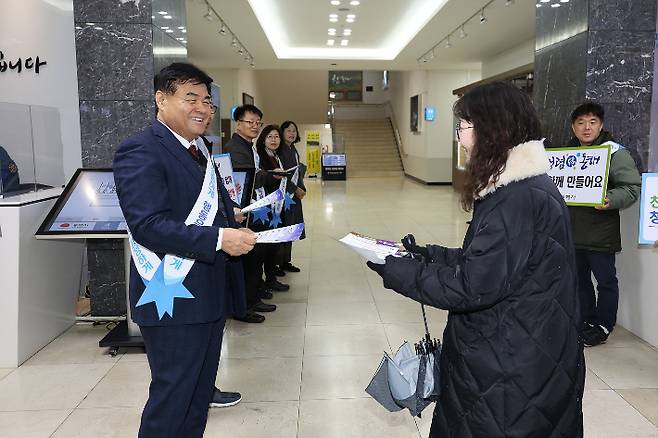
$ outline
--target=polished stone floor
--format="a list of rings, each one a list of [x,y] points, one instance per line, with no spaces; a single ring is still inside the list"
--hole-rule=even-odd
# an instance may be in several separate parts
[[[211,410],[205,437],[303,438],[426,437],[429,431],[431,407],[421,419],[414,419],[406,412],[388,413],[363,392],[384,351],[396,349],[404,339],[415,341],[423,335],[419,305],[382,287],[381,281],[357,255],[335,240],[352,230],[379,237],[396,239],[411,231],[419,242],[436,242],[454,246],[460,245],[469,216],[460,211],[451,187],[427,187],[403,178],[381,178],[322,183],[308,180],[309,195],[304,202],[308,239],[294,245],[294,261],[303,271],[282,278],[291,284],[291,292],[277,293],[272,301],[280,307],[262,324],[251,325],[229,321],[217,381],[222,388],[241,391],[244,399],[237,407]],[[136,437],[141,410],[148,394],[149,370],[144,353],[134,348],[112,357],[96,343],[106,332],[106,328],[77,324],[17,369],[0,369],[0,436],[4,438],[59,437]],[[631,438],[658,437],[658,350],[619,326],[605,345],[586,350],[588,375],[583,405],[587,438]],[[431,308],[429,315],[431,332],[440,335],[446,320],[446,312]]]

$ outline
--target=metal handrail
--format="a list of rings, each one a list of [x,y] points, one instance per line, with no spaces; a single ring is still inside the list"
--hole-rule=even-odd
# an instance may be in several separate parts
[[[389,117],[394,133],[395,138],[399,153],[401,157],[406,157],[407,154],[404,149],[400,133],[398,129],[394,111],[390,101],[386,101],[386,107],[389,113]]]

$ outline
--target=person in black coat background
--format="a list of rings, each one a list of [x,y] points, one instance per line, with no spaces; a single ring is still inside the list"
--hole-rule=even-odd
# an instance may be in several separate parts
[[[457,135],[468,157],[467,176],[461,196],[462,207],[474,214],[461,248],[448,248],[436,245],[419,246],[407,244],[411,251],[423,255],[422,259],[388,257],[383,265],[367,264],[384,278],[384,286],[422,303],[449,311],[441,356],[441,396],[435,407],[430,437],[473,437],[575,438],[583,436],[582,404],[585,370],[575,267],[575,255],[568,210],[556,186],[546,174],[548,164],[540,134],[540,124],[533,106],[525,94],[511,85],[499,82],[477,87],[463,96],[455,105],[454,112],[459,121]]]
[[[288,201],[286,208],[286,219],[283,224],[287,226],[304,222],[302,204],[302,200],[306,194],[306,188],[304,184],[303,178],[306,168],[304,164],[300,162],[299,155],[295,145],[300,139],[297,125],[292,121],[286,121],[281,124],[280,133],[282,141],[278,154],[285,170],[300,165],[295,174],[290,179],[289,177],[286,191],[292,202]],[[281,245],[278,255],[278,260],[279,268],[278,275],[285,275],[285,271],[292,272],[300,272],[299,268],[292,264],[292,242],[288,242]],[[305,239],[305,231],[303,231],[300,240]]]

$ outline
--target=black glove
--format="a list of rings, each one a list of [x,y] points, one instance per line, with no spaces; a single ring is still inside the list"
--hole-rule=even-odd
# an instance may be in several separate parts
[[[403,238],[401,240],[403,247],[410,253],[414,255],[419,255],[423,257],[428,261],[432,260],[431,259],[429,251],[426,247],[421,247],[416,244],[415,238],[412,234],[408,234]]]
[[[369,262],[368,260],[367,265],[370,269],[374,271],[383,278],[384,277],[385,269],[385,264],[377,264],[370,261]]]

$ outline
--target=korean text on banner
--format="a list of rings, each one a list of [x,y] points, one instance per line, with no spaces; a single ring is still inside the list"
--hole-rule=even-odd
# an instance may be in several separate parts
[[[640,203],[639,238],[639,244],[652,244],[658,240],[658,173],[644,173],[642,176],[642,185]]]
[[[321,172],[321,158],[320,135],[320,131],[305,131],[306,150],[307,168],[306,174],[317,174]]]
[[[237,202],[237,193],[233,176],[233,172],[230,154],[226,153],[224,154],[213,154],[212,158],[220,174],[221,180],[229,195],[231,199],[235,202]]]
[[[609,166],[611,153],[609,144],[601,146],[587,146],[564,148],[547,149],[546,152],[549,163],[549,169],[548,174],[553,180],[568,206],[597,206],[604,205],[607,187]]]

